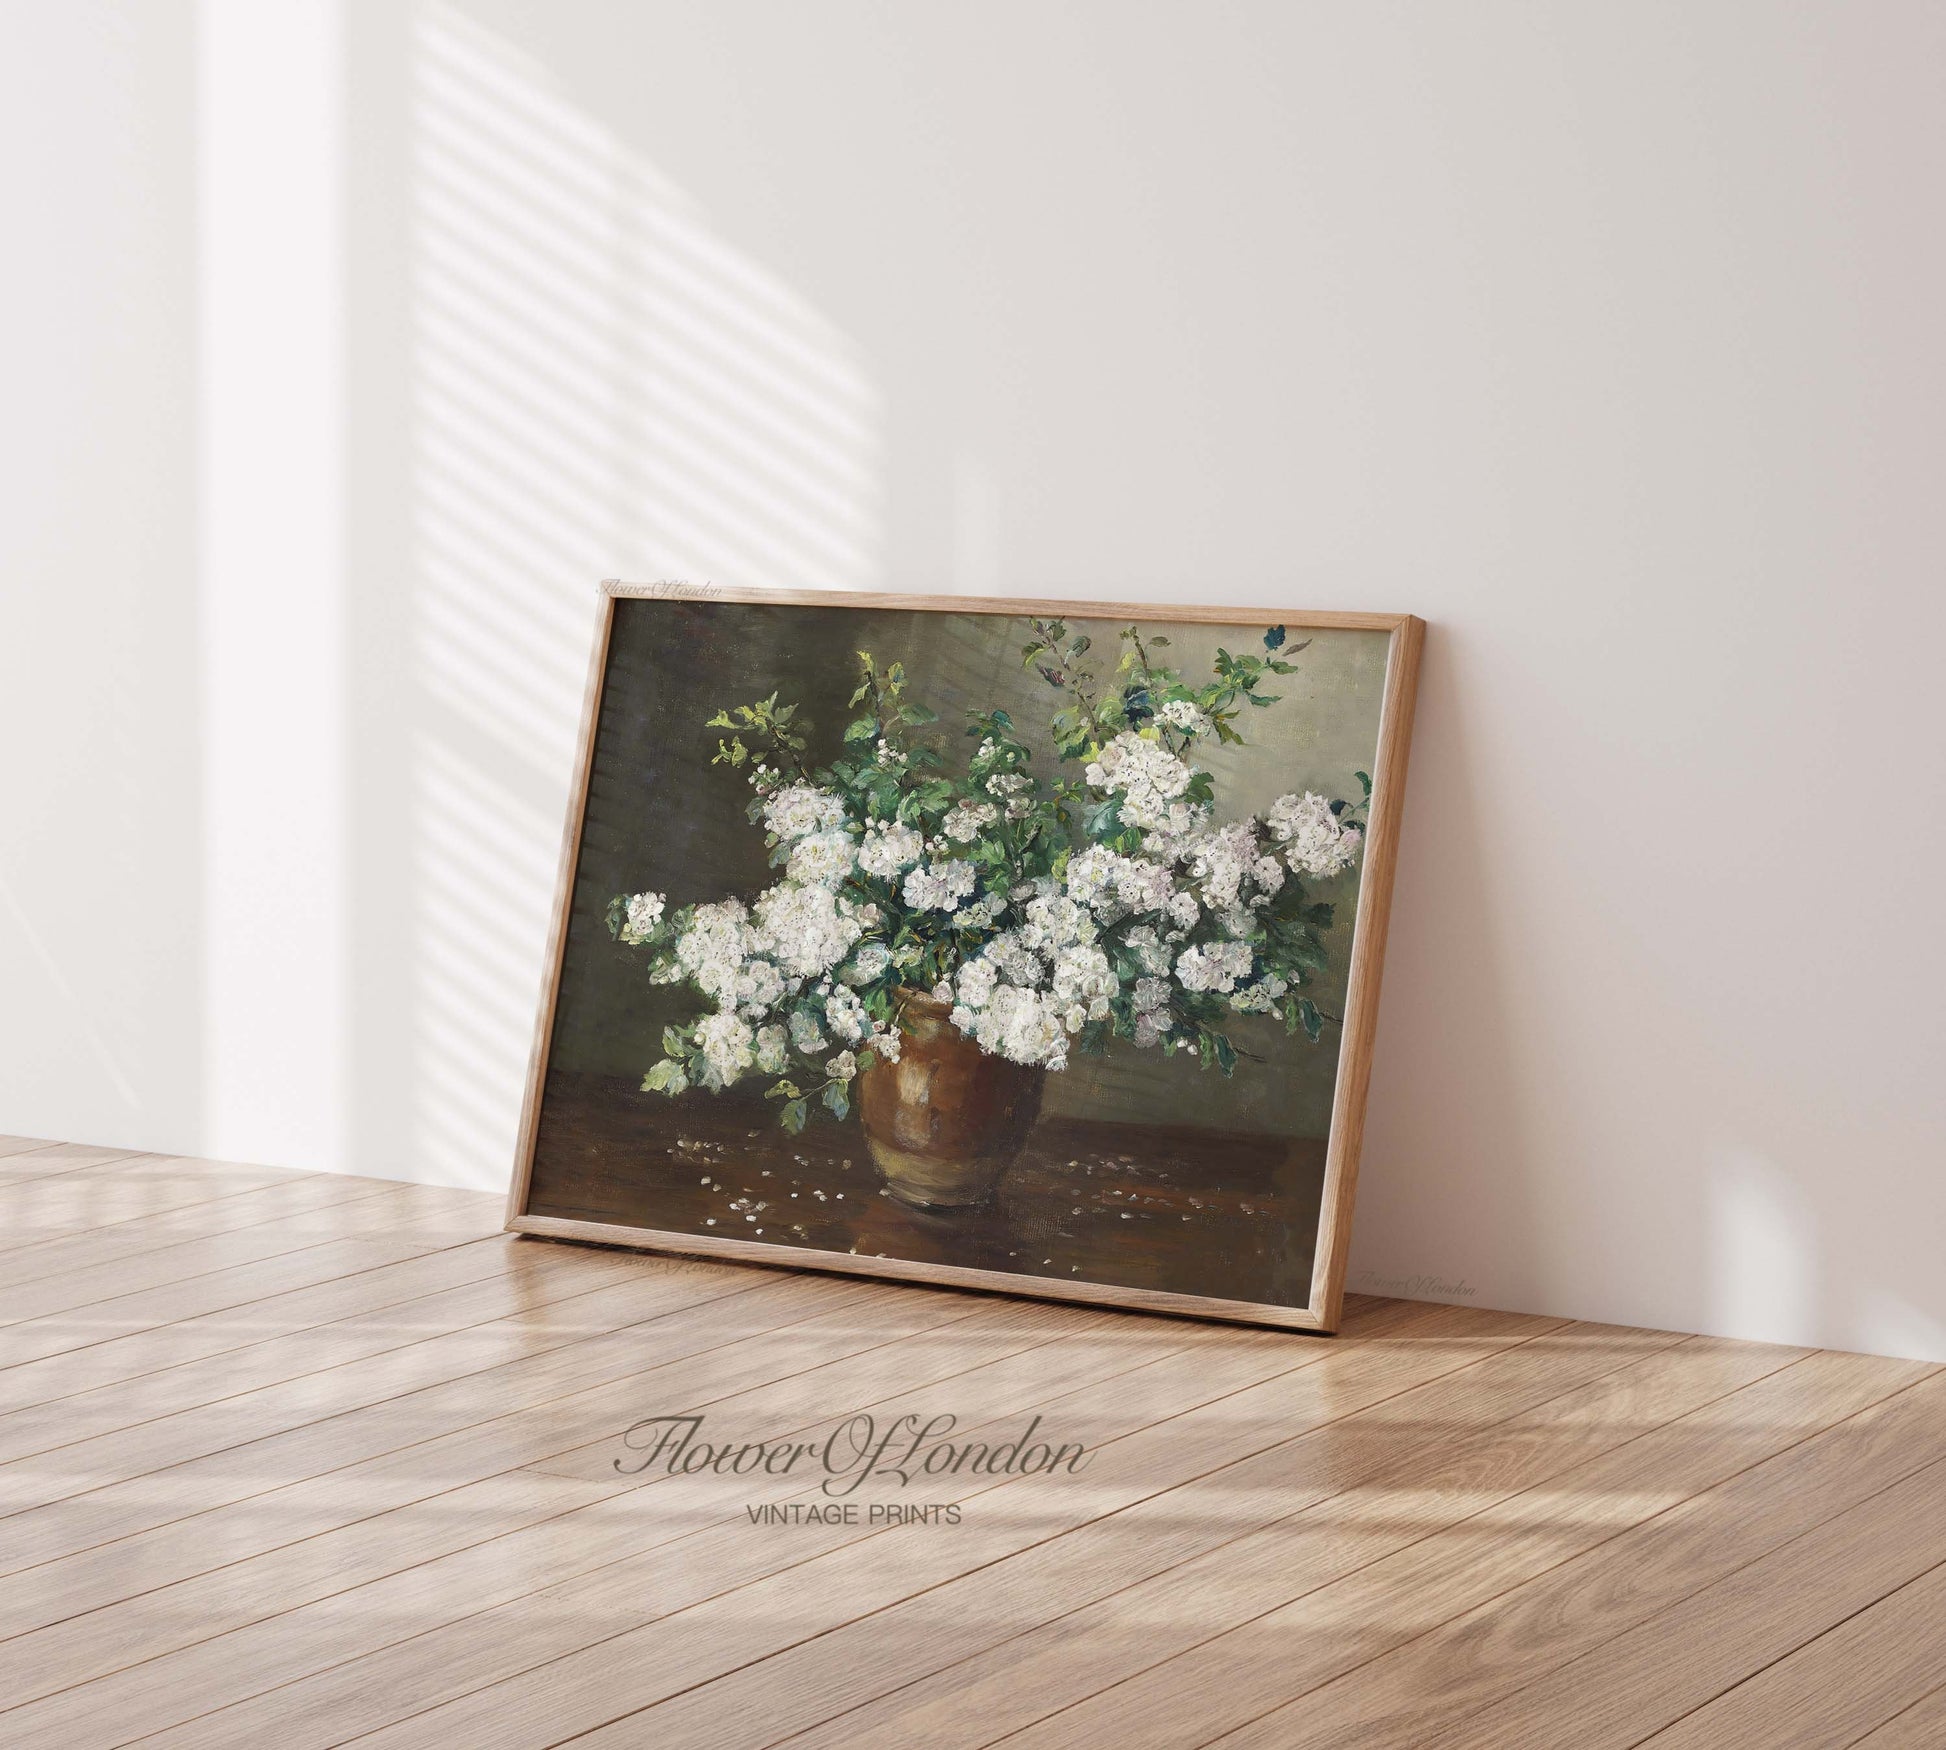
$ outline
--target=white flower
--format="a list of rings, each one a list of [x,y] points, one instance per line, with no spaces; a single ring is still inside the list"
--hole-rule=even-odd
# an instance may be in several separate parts
[[[953,1025],[972,1036],[984,1051],[1024,1064],[1039,1065],[1055,1071],[1065,1069],[1069,1055],[1064,1008],[1038,993],[1007,984],[997,986],[987,1007],[977,1011],[962,1006],[952,1012]]]
[[[1116,866],[1121,860],[1113,851],[1103,846],[1093,845],[1072,856],[1067,865],[1065,879],[1068,895],[1077,903],[1093,906],[1113,900]]]
[[[983,929],[995,923],[1007,908],[1008,902],[1004,896],[990,892],[961,907],[958,913],[958,927],[967,930]]]
[[[751,1017],[761,1016],[776,1006],[784,995],[786,988],[784,979],[772,962],[760,958],[747,961],[738,970],[723,999],[725,1007],[735,1006]]]
[[[1145,969],[1152,974],[1167,974],[1172,964],[1172,956],[1168,947],[1161,942],[1154,928],[1144,925],[1130,929],[1125,939],[1126,945],[1135,952]]]
[[[839,886],[851,872],[855,857],[855,845],[849,834],[841,830],[828,830],[805,836],[796,842],[786,868],[786,877],[796,882]]]
[[[1078,1005],[1083,1018],[1102,1018],[1108,1014],[1108,999],[1118,990],[1118,983],[1105,953],[1097,946],[1077,944],[1058,951],[1052,967],[1051,998],[1057,1004]],[[1069,1030],[1078,1030],[1078,1021]]]
[[[1004,799],[1015,795],[1030,788],[1032,780],[1024,774],[1016,772],[994,773],[985,780],[984,787],[991,795]]]
[[[706,1016],[696,1024],[695,1038],[707,1065],[703,1080],[705,1087],[718,1088],[734,1082],[754,1061],[752,1028],[734,1013],[724,1012]]]
[[[1352,866],[1363,840],[1357,828],[1341,826],[1327,799],[1311,792],[1281,796],[1265,813],[1265,824],[1284,851],[1285,858],[1293,870],[1319,878],[1331,877]]]
[[[1167,910],[1171,918],[1180,929],[1187,930],[1194,926],[1200,914],[1200,909],[1194,895],[1180,890],[1169,901]]]
[[[1024,910],[1026,921],[1018,932],[1019,940],[1027,947],[1050,954],[1074,943],[1093,942],[1099,934],[1094,919],[1088,911],[1067,897],[1052,894],[1037,896],[1026,903]]]
[[[855,984],[871,983],[883,975],[891,965],[891,952],[882,942],[867,942],[858,948],[843,976],[847,982]]]
[[[882,1028],[874,1032],[868,1045],[881,1061],[895,1064],[900,1061],[902,1049],[902,1038],[896,1028]]]
[[[1023,940],[1022,931],[1009,931],[993,939],[982,951],[982,957],[991,961],[1007,981],[1023,988],[1038,988],[1046,975],[1047,963]]]
[[[1127,858],[1117,867],[1116,896],[1130,912],[1140,914],[1165,910],[1176,889],[1169,870],[1165,865],[1142,858]]]
[[[1256,822],[1244,821],[1220,828],[1198,839],[1186,852],[1191,875],[1201,886],[1203,901],[1213,911],[1222,911],[1236,905],[1246,872],[1257,862]]]
[[[1171,988],[1167,979],[1153,976],[1138,979],[1135,983],[1132,994],[1137,1011],[1151,1011],[1166,1008],[1171,1000]]]
[[[904,769],[909,762],[907,753],[882,738],[875,743],[875,754],[877,762],[890,772]]]
[[[1144,848],[1146,855],[1170,863],[1183,855],[1207,826],[1212,812],[1208,804],[1171,803],[1159,819],[1145,829]]]
[[[1145,858],[1122,856],[1099,845],[1091,846],[1071,858],[1065,875],[1068,897],[1107,916],[1154,912],[1166,906],[1175,888],[1169,868]]]
[[[850,1081],[857,1073],[856,1059],[852,1051],[846,1050],[833,1055],[826,1063],[824,1067],[829,1076],[840,1081]]]
[[[842,907],[830,888],[820,885],[799,884],[787,880],[761,894],[755,904],[755,926],[762,943],[789,975],[800,979],[824,973],[845,957],[863,931],[848,907]]]
[[[857,864],[865,873],[883,879],[891,879],[920,859],[924,849],[923,836],[911,826],[897,822],[875,822],[868,826],[857,852]]]
[[[767,798],[763,812],[766,828],[779,839],[789,841],[843,825],[845,817],[843,803],[833,792],[811,785],[798,784],[783,787]]]
[[[1158,741],[1127,730],[1111,740],[1085,769],[1086,782],[1095,789],[1122,793],[1122,818],[1138,828],[1148,829],[1167,826],[1171,804],[1183,795],[1194,774],[1189,766]]]
[[[813,1014],[807,1009],[792,1010],[788,1018],[791,1042],[800,1053],[809,1056],[822,1049],[826,1041]]]
[[[1216,915],[1216,921],[1221,929],[1230,937],[1240,939],[1248,936],[1256,925],[1256,918],[1248,905],[1238,904],[1225,908]]]
[[[1161,720],[1191,736],[1199,735],[1206,732],[1209,727],[1209,721],[1202,711],[1192,702],[1185,700],[1171,700],[1163,704],[1157,714]]]
[[[1252,960],[1252,950],[1247,943],[1221,942],[1189,947],[1182,952],[1176,963],[1176,978],[1186,990],[1230,992],[1239,980],[1248,976]]]
[[[906,876],[902,890],[906,903],[916,910],[956,911],[962,901],[971,896],[976,882],[976,869],[972,863],[960,859],[914,868]]]
[[[998,810],[993,804],[981,804],[962,799],[949,813],[943,823],[943,830],[947,838],[959,843],[970,843],[979,836],[980,832],[998,818]]]
[[[690,923],[677,940],[674,954],[682,972],[707,996],[720,1000],[732,994],[741,964],[754,947],[744,905],[734,898],[717,903],[697,906],[690,915]]]
[[[653,938],[657,931],[665,909],[665,902],[662,895],[647,891],[627,898],[625,915],[619,934],[619,940],[629,945],[639,945]]]
[[[851,990],[842,988],[831,993],[825,1004],[825,1023],[835,1037],[849,1043],[856,1043],[863,1038],[871,1026],[870,1018],[858,997]]]
[[[983,955],[966,963],[959,971],[957,992],[959,1002],[969,1009],[979,1009],[986,1005],[999,978],[999,968],[993,959]]]
[[[757,1068],[765,1074],[779,1074],[786,1066],[788,1058],[788,1036],[784,1027],[772,1024],[759,1028],[755,1036],[755,1059]]]

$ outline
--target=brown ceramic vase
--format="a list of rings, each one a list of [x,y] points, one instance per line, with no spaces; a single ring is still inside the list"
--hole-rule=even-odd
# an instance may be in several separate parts
[[[950,1208],[977,1204],[992,1198],[1002,1176],[1018,1156],[1039,1114],[1046,1071],[987,1054],[950,1024],[948,1006],[925,992],[901,992],[902,1048],[898,1063],[879,1061],[859,1076],[855,1092],[868,1148],[892,1195],[919,1208]]]

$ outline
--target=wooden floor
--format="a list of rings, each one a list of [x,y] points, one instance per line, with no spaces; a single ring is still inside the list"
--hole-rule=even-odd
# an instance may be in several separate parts
[[[1422,1304],[1359,1300],[1335,1341],[509,1239],[487,1196],[0,1137],[0,1746],[266,1750],[564,1745],[883,1750],[1351,1746],[1446,1750],[1946,1746],[1946,1380],[1936,1366]],[[873,1480],[857,1489],[858,1522],[752,1523],[751,1506],[828,1504],[813,1478],[617,1471],[630,1424],[701,1412],[709,1438],[810,1440],[855,1416],[956,1415],[960,1434],[1040,1432],[1091,1451],[1078,1475]],[[887,1502],[957,1509],[957,1523],[872,1523]]]

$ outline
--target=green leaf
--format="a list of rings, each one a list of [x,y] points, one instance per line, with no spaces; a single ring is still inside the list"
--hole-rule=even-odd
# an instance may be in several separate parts
[[[765,1091],[765,1098],[796,1098],[800,1091],[794,1083],[787,1079],[781,1079]]]
[[[1165,636],[1156,636],[1146,640],[1149,648],[1170,648],[1171,641]]]
[[[641,1085],[643,1092],[664,1092],[672,1097],[686,1090],[689,1083],[682,1064],[666,1059],[657,1062],[650,1070]]]
[[[849,1112],[849,1099],[843,1083],[834,1081],[826,1085],[823,1092],[823,1103],[837,1119],[843,1120]]]
[[[905,704],[900,711],[900,720],[909,725],[922,725],[938,721],[938,714],[928,707],[918,704]]]
[[[807,1121],[808,1113],[807,1102],[802,1098],[789,1101],[781,1110],[780,1120],[787,1131],[794,1135],[802,1132]]]
[[[1298,1004],[1298,1017],[1308,1037],[1314,1045],[1320,1040],[1324,1020],[1310,998],[1301,998]]]
[[[844,731],[844,740],[848,743],[857,743],[874,740],[879,734],[879,725],[875,717],[865,717],[852,721]]]
[[[686,1053],[687,1039],[684,1032],[672,1026],[668,1026],[663,1030],[662,1041],[664,1052],[672,1057],[681,1057]]]

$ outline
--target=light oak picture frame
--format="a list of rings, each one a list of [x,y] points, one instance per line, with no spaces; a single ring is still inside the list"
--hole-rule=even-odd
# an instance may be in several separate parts
[[[811,1269],[1324,1333],[1339,1323],[1376,1028],[1424,624],[1409,614],[1290,611],[1128,602],[1070,602],[658,583],[635,585],[610,580],[601,591],[508,1207],[507,1228],[514,1233],[767,1265]],[[544,1126],[575,908],[618,619],[687,604],[728,604],[770,609],[813,609],[824,615],[950,615],[1033,625],[1232,627],[1254,636],[1269,624],[1297,650],[1316,635],[1383,635],[1382,681],[1374,681],[1376,724],[1343,990],[1341,1022],[1305,1296],[1272,1301],[1166,1287],[952,1262],[950,1256],[895,1256],[771,1238],[743,1237],[548,1211],[549,1197],[537,1195],[536,1163]],[[723,1190],[738,1171],[739,1144],[695,1142],[717,1171],[698,1175],[703,1186]],[[578,926],[583,940],[590,935],[585,902]],[[853,1194],[871,1195],[861,1174]]]

